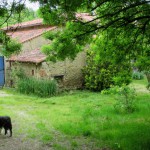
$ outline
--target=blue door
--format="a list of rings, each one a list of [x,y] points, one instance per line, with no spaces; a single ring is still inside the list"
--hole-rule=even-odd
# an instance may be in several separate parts
[[[0,56],[0,86],[4,86],[5,80],[4,66],[4,56]]]

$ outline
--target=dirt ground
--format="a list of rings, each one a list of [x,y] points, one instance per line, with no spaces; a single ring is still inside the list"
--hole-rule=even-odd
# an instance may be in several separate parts
[[[3,135],[0,135],[0,150],[52,150],[52,148],[51,147],[47,147],[43,145],[41,145],[43,144],[39,142],[34,140],[30,140],[30,141],[18,136],[19,137],[15,136],[11,137]]]
[[[0,134],[0,150],[52,150],[52,149],[49,145],[49,147],[45,145],[44,145],[38,141],[34,139],[32,140],[31,138],[30,140],[23,137],[23,134],[22,136],[20,135],[15,135],[15,134],[14,132],[12,137],[9,137],[9,133],[8,135],[4,135],[4,131],[3,128]],[[1,97],[10,96],[10,94],[8,94],[0,90],[0,95]]]
[[[19,118],[12,118],[13,130],[13,136],[11,137],[9,137],[9,132],[8,135],[4,135],[4,129],[2,129],[2,131],[0,134],[0,150],[65,150],[63,149],[71,150],[111,150],[107,148],[95,148],[95,143],[93,142],[90,143],[86,138],[83,138],[81,139],[77,137],[70,140],[63,136],[59,133],[55,131],[54,130],[53,137],[54,135],[54,140],[49,142],[50,143],[45,144],[41,141],[35,138],[28,137],[26,134],[26,129],[21,129],[22,126],[19,125],[18,121],[22,121],[28,117],[28,114],[22,110],[22,111],[15,110],[16,114],[17,113]],[[11,96],[11,95],[0,90],[0,97],[4,97]],[[71,141],[77,141],[77,142],[79,145],[79,147],[72,147],[71,145]],[[18,132],[18,130],[23,130],[23,132]],[[11,109],[10,105],[9,107],[8,105],[8,109]],[[94,146],[94,149],[93,148]]]

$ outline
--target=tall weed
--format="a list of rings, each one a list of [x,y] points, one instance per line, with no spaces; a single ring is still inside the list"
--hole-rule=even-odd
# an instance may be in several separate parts
[[[114,106],[114,107],[117,112],[124,113],[130,113],[134,112],[135,108],[136,108],[135,101],[136,96],[135,89],[132,88],[126,85],[122,85],[121,87],[117,86],[113,86],[108,90],[104,90],[100,93],[105,94],[112,94],[116,96],[116,102]]]
[[[135,91],[134,89],[129,87],[129,86],[124,85],[124,86],[121,87],[118,93],[119,95],[116,100],[117,100],[116,104],[114,106],[115,110],[122,113],[130,113],[134,112],[135,108],[135,98],[136,96]]]
[[[57,91],[57,84],[55,80],[44,80],[32,78],[22,78],[24,79],[20,79],[18,82],[17,86],[17,90],[21,93],[28,94],[32,94],[36,95],[40,97],[46,97],[56,95]]]

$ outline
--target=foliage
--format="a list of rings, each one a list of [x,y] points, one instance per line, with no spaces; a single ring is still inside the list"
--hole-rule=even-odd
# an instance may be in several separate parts
[[[54,38],[57,40],[53,40],[54,43],[51,45],[59,45],[61,42],[66,43],[70,45],[64,46],[59,46],[59,52],[55,54],[58,55],[59,59],[61,55],[64,60],[64,57],[71,57],[78,52],[78,45],[80,41],[77,40],[81,38],[83,42],[91,34],[93,35],[102,33],[103,30],[107,30],[106,36],[111,34],[113,37],[113,42],[115,42],[119,35],[125,32],[127,37],[129,38],[128,42],[124,43],[125,46],[123,50],[127,53],[134,53],[134,46],[140,43],[142,47],[146,42],[148,45],[149,37],[148,33],[150,29],[149,18],[150,10],[149,1],[145,0],[141,1],[141,0],[124,1],[102,0],[103,1],[92,0],[86,1],[88,0],[77,1],[67,0],[69,1],[63,0],[60,2],[56,0],[49,0],[45,1],[39,0],[29,0],[32,1],[38,1],[40,4],[40,8],[39,12],[45,23],[53,25],[64,26],[65,29],[59,33],[59,38],[59,42],[55,41],[58,41],[58,37]],[[76,12],[83,10],[91,15],[91,19],[84,19],[78,18]],[[52,47],[46,50],[50,52]],[[64,50],[66,55],[62,55]],[[141,39],[145,39],[143,43]],[[109,29],[113,30],[110,33]],[[53,50],[57,51],[57,49],[53,49]],[[53,46],[53,48],[57,47]]]
[[[145,74],[147,78],[148,84],[147,83],[147,88],[149,88],[150,86],[150,45],[146,45],[148,46],[145,46],[145,49],[142,53],[142,54],[137,57],[137,60],[135,66],[136,64],[136,68],[137,66],[141,72],[141,69]]]
[[[19,14],[16,12],[12,15],[14,16],[11,16],[7,22],[8,23],[6,23],[2,26],[4,27],[12,25],[23,22],[32,20],[37,18],[37,16],[35,12],[31,9],[27,8],[26,8],[22,9],[22,10]]]
[[[55,80],[46,80],[31,78],[23,78],[19,80],[17,84],[17,88],[20,93],[28,94],[32,94],[36,95],[40,97],[47,97],[56,95],[57,91],[57,84]]]
[[[6,33],[4,31],[0,30],[0,43],[1,45],[0,50],[0,54],[5,56],[8,57],[15,53],[16,53],[20,52],[22,45],[18,42],[15,40],[10,39],[10,37],[6,35]]]
[[[132,88],[128,86],[125,85],[123,86],[122,87],[118,89],[118,94],[121,96],[118,96],[116,104],[115,103],[114,107],[117,112],[126,113],[132,113],[135,109],[136,105],[135,107],[135,98],[136,94],[135,93],[135,89]]]
[[[20,16],[21,11],[24,9],[24,3],[21,1],[17,2],[16,0],[12,2],[2,1],[0,3],[0,12],[2,15],[0,17],[0,29],[6,22],[6,24],[8,23],[10,18],[14,16],[16,14],[18,16]]]
[[[109,88],[112,85],[117,85],[121,86],[123,84],[129,84],[131,81],[131,65],[128,56],[124,54],[126,52],[122,51],[118,51],[118,45],[119,45],[121,50],[122,48],[123,50],[126,39],[123,41],[120,39],[117,40],[115,45],[112,40],[107,38],[107,40],[106,41],[105,36],[99,35],[101,36],[98,36],[94,39],[89,51],[87,53],[87,63],[83,71],[84,76],[85,80],[85,84],[86,88],[97,91],[101,91],[101,90]]]
[[[136,94],[135,89],[126,85],[122,85],[121,87],[119,86],[112,86],[108,89],[106,89],[101,92],[102,94],[115,95],[116,98],[115,98],[117,102],[114,105],[114,109],[115,107],[116,112],[123,113],[131,113],[135,111],[136,105],[135,106],[136,102],[135,104],[136,100],[135,102]]]
[[[63,60],[67,57],[70,58],[74,58],[78,52],[82,50],[86,43],[91,43],[95,44],[95,41],[92,40],[92,35],[96,35],[101,37],[102,33],[105,38],[102,39],[105,40],[102,45],[107,47],[107,58],[105,55],[105,59],[114,59],[113,65],[118,64],[121,62],[120,61],[128,64],[133,58],[138,58],[139,62],[143,60],[140,59],[141,55],[144,59],[149,60],[148,55],[142,55],[146,53],[146,47],[149,47],[149,41],[150,23],[149,19],[150,9],[149,1],[145,0],[132,0],[123,1],[103,0],[99,1],[95,0],[89,0],[77,1],[67,0],[69,1],[62,0],[61,3],[56,0],[49,0],[45,1],[39,0],[30,0],[40,2],[40,13],[45,23],[54,25],[63,26],[63,30],[52,40],[52,45],[47,47],[43,48],[45,53],[48,57],[48,60],[52,60],[59,59]],[[81,12],[81,10],[88,13],[91,19],[79,18],[77,16],[77,12]],[[123,76],[118,77],[114,78],[115,82],[120,83]],[[96,44],[98,52],[101,49],[101,45]],[[127,76],[128,69],[126,67],[123,74]],[[141,67],[142,70],[149,65],[142,63],[145,67]],[[105,48],[102,49],[105,51]],[[146,71],[150,70],[145,69]],[[111,47],[113,44],[113,48]],[[102,53],[105,54],[105,52]]]
[[[19,66],[17,68],[15,67],[11,67],[11,69],[10,76],[14,83],[13,82],[13,86],[16,86],[18,83],[18,81],[23,79],[27,78],[27,77],[24,70],[23,71],[23,67],[22,69],[20,65],[18,62],[13,62],[15,63]]]
[[[115,73],[115,71],[113,67],[109,62],[101,63],[102,62],[97,63],[94,59],[95,55],[94,52],[90,51],[87,55],[88,55],[87,58],[87,64],[83,70],[85,86],[86,88],[92,90],[96,91],[100,91],[104,89],[109,88],[112,83],[113,85],[113,81],[112,79]]]
[[[21,0],[20,1],[16,0],[12,2],[8,2],[2,1],[0,4],[1,4],[0,7],[0,15],[1,13],[0,20],[0,28],[2,27],[9,26],[13,24],[14,24],[25,21],[31,20],[37,17],[36,13],[31,9],[29,8],[25,8],[24,2]]]
[[[132,75],[132,78],[136,80],[142,80],[144,77],[144,73],[142,72],[134,71]]]
[[[1,50],[1,54],[2,54],[7,57],[11,56],[12,54],[20,52],[22,46],[21,43],[17,42],[16,40],[12,40],[8,38],[7,37],[7,36],[5,37],[8,39],[5,40],[2,46]]]
[[[2,1],[0,3],[0,28],[7,27],[13,24],[19,23],[23,21],[26,21],[34,19],[36,16],[34,11],[30,9],[26,8],[25,7],[23,1],[16,2],[18,1],[16,0],[12,2]],[[21,47],[21,43],[20,45],[18,42],[11,39],[1,30],[0,31],[0,44],[2,44],[2,48],[0,49],[0,53],[5,56],[8,57],[12,54],[20,51]]]
[[[53,42],[48,45],[43,46],[42,50],[47,56],[47,60],[52,61],[61,60],[65,60],[66,56],[67,57],[71,59],[74,59],[78,52],[80,52],[82,49],[90,39],[90,36],[84,37],[82,37],[76,38],[77,35],[80,34],[84,33],[82,28],[84,27],[80,24],[75,22],[67,22],[66,25],[66,27],[59,29],[56,33],[56,31],[50,33],[46,33],[46,38],[53,41]],[[86,29],[84,28],[84,30],[88,30]],[[69,52],[68,50],[69,48]]]

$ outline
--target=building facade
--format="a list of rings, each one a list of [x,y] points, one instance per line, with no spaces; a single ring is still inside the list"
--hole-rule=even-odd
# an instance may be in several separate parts
[[[13,87],[15,86],[16,79],[15,79],[13,75],[12,75],[14,70],[17,70],[22,69],[26,76],[30,77],[34,77],[40,79],[50,79],[48,80],[56,79],[58,82],[60,87],[65,88],[73,89],[76,88],[81,88],[83,83],[83,79],[82,70],[86,63],[86,53],[84,52],[80,52],[75,59],[76,60],[71,60],[67,59],[64,61],[59,61],[55,63],[53,62],[46,62],[46,57],[41,51],[41,47],[46,44],[50,44],[50,41],[45,39],[43,36],[44,33],[50,31],[57,30],[57,27],[53,26],[49,26],[45,25],[42,23],[42,19],[35,19],[37,20],[30,21],[15,25],[12,26],[4,29],[7,34],[8,35],[12,38],[18,40],[21,44],[22,42],[22,49],[20,53],[16,55],[11,56],[10,58],[6,59],[5,66],[5,76],[6,86]]]

